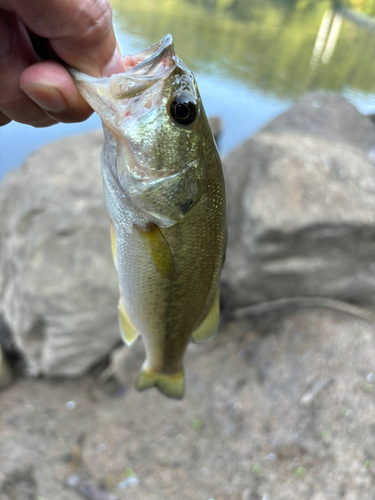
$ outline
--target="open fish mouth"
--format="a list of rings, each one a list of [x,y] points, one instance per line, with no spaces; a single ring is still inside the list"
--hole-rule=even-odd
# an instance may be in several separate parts
[[[124,77],[137,79],[156,80],[160,78],[163,78],[171,72],[176,64],[176,55],[174,51],[173,40],[172,35],[165,35],[159,42],[136,54],[123,56],[123,60],[126,68],[126,73],[121,73]],[[112,94],[114,98],[117,95]]]
[[[169,34],[162,38],[160,42],[136,54],[123,56],[123,60],[127,69],[125,72],[114,74],[109,77],[93,77],[83,73],[73,68],[69,69],[77,84],[80,90],[84,91],[84,86],[95,88],[102,98],[107,100],[106,105],[110,108],[114,108],[110,101],[126,101],[122,104],[127,104],[127,100],[140,96],[148,91],[148,89],[159,82],[162,85],[165,80],[178,64],[178,59],[174,51],[173,36]],[[90,91],[85,94],[90,105],[98,112],[97,107],[101,108],[99,100],[95,98]]]
[[[134,97],[141,93],[146,89],[158,81],[167,77],[177,64],[175,55],[172,35],[168,34],[162,38],[160,42],[134,55],[128,55],[123,58],[127,71],[123,73],[114,75],[110,79],[110,89],[112,96],[116,99],[121,99]]]

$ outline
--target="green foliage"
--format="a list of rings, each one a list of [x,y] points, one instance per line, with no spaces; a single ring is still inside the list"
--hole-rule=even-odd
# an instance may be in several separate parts
[[[139,0],[112,0],[118,19],[126,31],[137,36],[140,41],[139,49],[154,43],[167,33],[174,34],[177,53],[192,71],[219,75],[226,79],[234,79],[248,86],[284,99],[295,98],[310,90],[340,91],[347,88],[366,93],[375,91],[375,33],[359,27],[344,18],[341,22],[337,41],[328,63],[323,64],[321,58],[312,69],[311,60],[318,33],[325,13],[330,13],[331,27],[334,19],[333,4],[328,0]],[[341,0],[358,12],[373,13],[375,0]]]
[[[357,12],[365,14],[369,16],[371,16],[375,15],[375,4],[374,0],[335,0],[335,3],[339,6],[347,7],[348,8],[352,9]]]
[[[261,466],[260,463],[255,463],[252,469],[252,473],[257,475],[260,474],[261,470]]]
[[[306,470],[304,467],[301,466],[299,467],[295,470],[295,473],[296,477],[301,477],[305,474]]]
[[[202,429],[202,423],[200,419],[196,418],[194,418],[192,422],[192,429],[197,432],[200,432]]]

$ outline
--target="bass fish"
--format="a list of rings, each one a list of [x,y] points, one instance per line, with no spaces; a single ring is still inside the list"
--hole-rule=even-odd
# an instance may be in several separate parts
[[[136,383],[136,389],[142,390],[155,386],[168,397],[180,399],[184,392],[183,356],[191,335],[197,341],[209,338],[216,332],[219,320],[219,279],[225,256],[226,240],[226,208],[224,180],[220,159],[193,75],[175,54],[172,35],[167,35],[157,44],[137,54],[123,57],[126,72],[108,77],[94,78],[74,70],[72,72],[80,93],[101,118],[105,137],[101,160],[105,198],[111,221],[112,251],[119,278],[120,297],[119,306],[119,320],[121,333],[126,344],[131,345],[138,335],[142,336],[146,350],[146,358]]]

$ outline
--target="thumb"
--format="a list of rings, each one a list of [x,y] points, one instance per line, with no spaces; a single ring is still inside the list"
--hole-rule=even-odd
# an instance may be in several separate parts
[[[66,63],[92,76],[109,75],[113,73],[124,71],[125,67],[117,47],[112,22],[112,10],[107,0],[35,0],[31,2],[23,0],[11,0],[12,7],[30,30],[39,36],[48,39],[55,53]]]

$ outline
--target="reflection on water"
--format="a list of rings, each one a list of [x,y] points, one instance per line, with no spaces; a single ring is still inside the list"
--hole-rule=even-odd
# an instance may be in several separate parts
[[[375,91],[375,33],[354,23],[355,12],[350,20],[334,9],[331,1],[285,0],[136,0],[112,0],[118,16],[119,26],[139,39],[139,47],[152,43],[167,32],[173,32],[178,52],[185,63],[195,71],[216,75],[220,78],[243,82],[251,89],[257,89],[275,97],[283,99],[295,98],[308,91],[316,90],[337,91],[350,88],[371,93]],[[370,2],[360,2],[367,7]],[[352,1],[354,5],[361,3]]]
[[[327,9],[324,14],[317,36],[315,44],[311,58],[309,67],[312,70],[316,69],[320,62],[327,65],[330,61],[338,39],[342,22],[342,18],[341,14],[329,9]]]
[[[375,113],[375,17],[375,0],[345,0],[339,1],[316,0],[112,0],[118,37],[124,53],[134,52],[154,43],[167,33],[174,34],[177,53],[195,73],[208,114],[221,116],[224,122],[225,130],[220,146],[224,154],[289,106],[298,97],[308,91],[341,92],[364,113]],[[15,123],[0,131],[0,173],[19,163],[28,152],[53,138],[98,126],[98,119],[81,125],[59,126],[44,130],[36,130]]]

